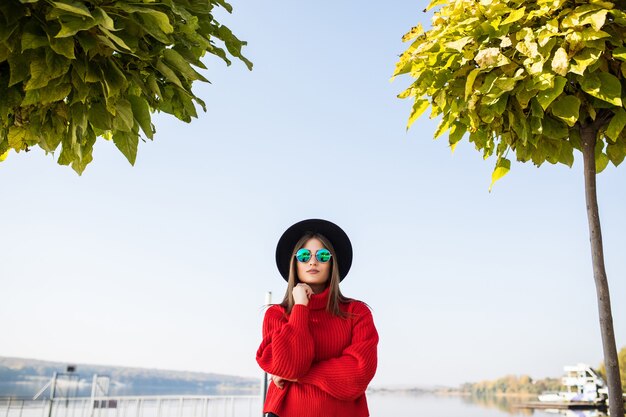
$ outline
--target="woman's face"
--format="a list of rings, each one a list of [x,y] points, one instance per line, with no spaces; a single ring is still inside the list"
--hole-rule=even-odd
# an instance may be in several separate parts
[[[316,238],[311,238],[301,247],[310,250],[312,255],[308,262],[300,262],[296,261],[297,273],[300,282],[312,285],[319,285],[324,284],[329,280],[331,269],[331,264],[332,260],[327,262],[319,262],[314,254],[320,249],[326,249],[320,240]]]

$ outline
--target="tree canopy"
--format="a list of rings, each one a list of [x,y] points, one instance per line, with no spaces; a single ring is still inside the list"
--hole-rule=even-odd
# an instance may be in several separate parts
[[[232,13],[231,6],[224,0],[80,0],[3,0],[0,4],[0,161],[5,159],[11,149],[18,152],[37,146],[50,153],[61,147],[57,163],[70,166],[80,174],[92,160],[93,145],[98,137],[112,140],[132,165],[135,161],[140,135],[152,140],[155,130],[150,114],[160,110],[186,122],[197,116],[196,104],[206,111],[206,103],[192,92],[193,81],[208,81],[195,68],[207,68],[200,59],[207,53],[218,56],[230,65],[229,56],[241,59],[250,70],[253,64],[243,56],[241,50],[246,43],[240,40],[225,26],[216,21],[213,14],[218,6]],[[226,48],[219,47],[214,40],[220,40]]]
[[[452,150],[465,136],[487,158],[495,154],[497,159],[491,185],[510,170],[510,151],[514,152],[518,161],[531,161],[538,167],[546,161],[571,166],[574,160],[573,151],[581,148],[580,125],[596,121],[600,128],[595,155],[597,173],[602,171],[610,162],[618,166],[626,157],[626,111],[623,104],[626,69],[626,13],[615,2],[598,0],[455,0],[433,0],[425,11],[441,5],[432,18],[432,28],[425,32],[420,24],[402,38],[412,43],[399,59],[394,75],[410,74],[415,80],[399,97],[415,100],[409,119],[409,127],[430,105],[432,109],[431,118],[442,117],[434,137],[447,132]]]

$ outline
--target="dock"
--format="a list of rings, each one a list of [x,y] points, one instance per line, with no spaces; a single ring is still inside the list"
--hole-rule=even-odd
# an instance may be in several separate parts
[[[606,410],[607,406],[605,402],[579,402],[575,401],[567,402],[550,402],[533,401],[513,405],[515,408],[530,409],[567,409],[574,410],[589,409]]]

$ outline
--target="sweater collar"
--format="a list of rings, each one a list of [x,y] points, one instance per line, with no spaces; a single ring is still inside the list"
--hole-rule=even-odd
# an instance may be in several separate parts
[[[316,310],[325,309],[327,305],[329,294],[329,286],[324,291],[318,294],[314,294],[310,297],[308,305],[309,309]]]

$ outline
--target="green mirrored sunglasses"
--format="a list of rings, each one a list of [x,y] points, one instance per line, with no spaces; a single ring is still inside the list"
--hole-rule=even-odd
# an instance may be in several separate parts
[[[307,262],[311,259],[312,253],[309,249],[302,248],[297,251],[295,255],[297,261],[303,263]],[[332,255],[328,249],[320,249],[316,252],[315,256],[318,261],[322,263],[326,263],[326,262],[330,261]]]

